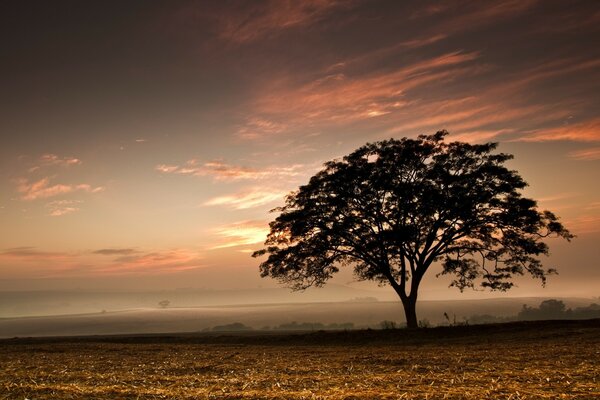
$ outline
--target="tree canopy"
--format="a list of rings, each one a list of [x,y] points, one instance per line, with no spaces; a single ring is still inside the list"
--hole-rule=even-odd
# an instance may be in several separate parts
[[[254,252],[253,257],[269,255],[260,265],[260,275],[273,277],[296,290],[322,285],[343,266],[353,266],[355,275],[362,280],[372,280],[391,285],[403,302],[408,327],[417,327],[415,307],[419,285],[425,273],[434,262],[441,262],[441,273],[454,276],[451,285],[461,289],[478,286],[504,291],[513,286],[512,277],[528,274],[545,284],[547,275],[556,272],[553,268],[545,269],[538,256],[548,255],[548,245],[542,240],[553,235],[569,240],[573,237],[551,211],[538,211],[536,201],[522,196],[521,191],[527,185],[519,174],[505,166],[511,155],[495,152],[497,143],[473,144],[461,142],[445,142],[446,130],[433,135],[369,143],[339,160],[330,161],[305,185],[288,195],[284,206],[275,210],[280,214],[271,224],[264,249]]]

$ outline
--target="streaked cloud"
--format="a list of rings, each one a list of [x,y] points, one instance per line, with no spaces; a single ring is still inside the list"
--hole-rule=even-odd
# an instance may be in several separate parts
[[[72,257],[73,255],[69,253],[63,252],[56,252],[39,250],[35,247],[27,246],[19,247],[10,248],[0,251],[0,257],[18,259],[31,261],[56,260],[61,260]]]
[[[135,254],[135,253],[139,253],[139,250],[138,250],[131,248],[103,248],[105,249],[101,249],[93,251],[94,254],[104,255],[108,256],[112,256],[119,255],[119,256]]]
[[[78,165],[82,163],[80,159],[73,157],[61,157],[55,154],[48,153],[39,157],[36,161],[34,165],[27,170],[31,173],[41,170],[43,168],[55,166],[64,167],[68,167]]]
[[[268,135],[274,135],[283,132],[287,129],[287,125],[280,123],[260,118],[252,117],[248,119],[245,125],[241,126],[236,133],[240,138],[247,139],[254,139]]]
[[[268,223],[264,221],[248,220],[250,221],[242,221],[216,228],[213,232],[221,238],[220,242],[211,248],[213,249],[219,249],[240,246],[244,246],[263,242],[265,241],[269,231]]]
[[[49,210],[49,215],[55,217],[61,216],[79,211],[78,205],[83,202],[79,200],[55,200],[45,205]]]
[[[245,190],[229,195],[215,197],[207,201],[202,205],[211,206],[227,206],[236,209],[246,209],[265,205],[276,201],[283,202],[283,199],[287,192],[282,190],[263,188],[258,187]]]
[[[480,56],[477,52],[468,52],[456,51],[429,58],[389,71],[364,74],[348,74],[343,71],[327,74],[300,86],[294,86],[288,79],[275,80],[265,95],[256,99],[254,107],[258,117],[252,117],[254,121],[270,121],[274,119],[281,121],[274,130],[270,124],[250,123],[237,132],[252,132],[245,137],[251,139],[261,138],[286,131],[286,127],[301,127],[338,125],[343,126],[359,121],[404,111],[410,101],[406,96],[407,92],[421,86],[434,83],[447,82],[467,74],[476,74],[479,66],[470,64]]]
[[[600,215],[596,214],[584,214],[566,220],[564,225],[568,226],[569,230],[576,235],[587,234],[591,233],[600,232]]]
[[[590,148],[581,150],[573,151],[569,153],[568,154],[569,157],[579,160],[587,160],[585,161],[599,160],[600,158],[600,147],[592,147]]]
[[[535,5],[539,3],[539,0],[502,0],[491,3],[481,2],[465,2],[446,0],[441,1],[419,3],[424,5],[413,12],[411,18],[414,19],[424,19],[443,16],[434,27],[442,32],[454,34],[458,32],[468,31],[476,29],[484,25],[491,25],[508,18],[515,17],[532,9]]]
[[[123,253],[112,253],[120,256],[113,260],[111,264],[98,268],[97,272],[113,274],[141,273],[145,274],[164,273],[171,273],[200,268],[204,266],[202,258],[198,252],[187,249],[176,249],[146,252],[128,251],[133,249],[117,249],[120,250],[127,250]],[[108,255],[106,251],[117,250],[115,249],[104,249],[104,253],[97,254]]]
[[[315,24],[328,14],[337,9],[350,7],[358,1],[326,0],[306,0],[302,1],[286,0],[270,0],[261,2],[250,2],[236,12],[218,15],[218,34],[223,39],[238,43],[243,43],[278,34],[283,31]]]
[[[257,168],[247,167],[229,164],[221,161],[211,161],[199,164],[197,160],[189,160],[183,165],[171,165],[161,164],[156,166],[155,169],[160,172],[170,174],[176,174],[198,176],[209,176],[217,180],[229,181],[244,180],[253,180],[270,179],[286,177],[294,177],[300,175],[305,166],[301,164],[297,164],[286,166],[273,166],[261,168]]]
[[[558,127],[546,129],[541,129],[530,133],[518,139],[519,141],[533,142],[556,141],[565,141],[596,142],[600,141],[600,118],[596,118],[594,119],[572,124],[571,123]]]
[[[78,165],[82,163],[78,158],[72,157],[60,157],[54,154],[45,154],[40,157],[40,163],[45,166],[49,165],[68,166]]]
[[[95,187],[89,184],[50,184],[50,178],[45,178],[31,182],[26,179],[19,179],[17,182],[17,190],[21,195],[21,199],[29,201],[39,199],[53,197],[78,191],[90,193],[97,193],[103,191],[105,187],[99,186]]]

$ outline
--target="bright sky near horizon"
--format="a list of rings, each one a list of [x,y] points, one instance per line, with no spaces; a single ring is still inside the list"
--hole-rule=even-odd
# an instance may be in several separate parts
[[[87,288],[170,288],[183,287],[242,288],[276,284],[258,277],[258,261],[248,255],[263,243],[273,208],[282,205],[285,194],[307,181],[325,161],[345,155],[366,142],[450,130],[452,140],[500,142],[499,150],[516,155],[510,164],[531,184],[524,193],[559,215],[566,226],[578,236],[572,243],[552,242],[547,266],[557,266],[560,275],[550,278],[548,288],[524,281],[520,294],[600,295],[600,165],[600,4],[596,1],[521,0],[477,1],[286,0],[232,1],[38,1],[4,1],[0,6],[0,135],[0,290]],[[461,296],[440,282],[438,297]]]

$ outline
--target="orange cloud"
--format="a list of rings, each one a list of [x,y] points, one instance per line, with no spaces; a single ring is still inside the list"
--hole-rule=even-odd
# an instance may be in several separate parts
[[[567,226],[571,232],[577,235],[591,233],[600,232],[600,216],[595,214],[589,214],[587,215],[581,215],[565,221],[565,226]]]
[[[283,124],[260,118],[252,117],[248,119],[245,125],[240,127],[237,132],[237,136],[244,139],[255,139],[262,136],[266,134],[270,135],[280,133],[286,130],[287,126]]]
[[[224,13],[219,16],[219,35],[224,39],[234,42],[241,43],[248,42],[286,30],[315,24],[332,11],[341,7],[350,7],[353,2],[338,0],[305,0],[301,1],[289,0],[272,0],[264,2],[249,2],[251,9],[238,13]]]
[[[265,95],[255,100],[256,116],[251,118],[250,123],[238,130],[238,135],[246,133],[246,138],[255,139],[286,131],[288,127],[310,126],[328,124],[347,124],[362,120],[385,116],[402,111],[411,104],[406,97],[406,92],[426,84],[446,82],[469,73],[474,74],[481,67],[464,65],[479,58],[479,53],[450,52],[439,56],[420,61],[392,71],[381,72],[365,76],[349,76],[342,72],[330,73],[320,78],[298,86],[291,85],[288,79],[277,80],[264,91]],[[271,124],[258,124],[253,121],[275,121],[281,121],[275,127]]]
[[[60,184],[50,185],[49,182],[50,182],[49,178],[43,178],[34,182],[30,182],[24,179],[17,180],[18,184],[17,189],[20,194],[21,192],[21,199],[29,201],[44,198],[52,197],[77,191],[82,191],[90,193],[97,193],[104,190],[104,187],[93,187],[88,184],[79,184],[75,185],[69,184]]]
[[[567,141],[594,142],[600,141],[600,118],[589,120],[578,123],[565,125],[555,128],[545,129],[541,129],[530,133],[526,136],[516,139],[520,141],[532,142],[555,141]]]
[[[235,209],[246,209],[271,203],[275,201],[283,202],[283,199],[287,192],[280,190],[260,188],[251,188],[253,189],[243,191],[230,195],[215,197],[205,202],[204,205],[210,206],[223,205],[231,207]]]
[[[61,158],[54,154],[45,154],[40,157],[40,161],[42,165],[50,165],[69,166],[81,164],[81,160],[73,157],[67,157]]]
[[[600,158],[600,147],[592,147],[587,149],[575,151],[568,153],[569,157],[579,160],[585,160],[589,161],[594,160],[599,160]]]
[[[76,205],[82,202],[78,200],[57,200],[46,204],[46,207],[50,209],[49,216],[61,216],[75,212],[79,210],[79,207],[76,207]]]
[[[255,244],[264,242],[269,232],[269,227],[267,223],[263,221],[242,221],[215,229],[214,232],[218,235],[222,237],[222,242],[212,247],[212,249],[218,249]]]
[[[252,180],[269,179],[299,176],[305,165],[298,164],[282,167],[273,166],[260,169],[227,164],[221,161],[210,161],[198,166],[197,160],[189,160],[183,166],[162,164],[155,167],[158,172],[197,176],[210,176],[217,180]]]
[[[100,253],[96,252],[97,254],[108,255],[120,255],[108,266],[99,268],[97,272],[104,273],[118,274],[127,273],[170,273],[200,268],[204,265],[202,260],[197,252],[184,249],[177,249],[162,251],[158,251],[136,254],[138,252],[132,249],[102,249]],[[117,252],[109,250],[119,250]]]
[[[458,2],[446,0],[432,4],[428,4],[424,7],[414,12],[411,17],[412,19],[433,17],[443,13],[445,18],[440,23],[436,24],[436,28],[443,32],[450,33],[454,33],[466,31],[474,29],[483,25],[489,25],[498,21],[524,13],[533,7],[540,0],[502,0],[491,3],[479,2]]]
[[[21,247],[10,248],[0,252],[0,258],[6,258],[16,260],[20,260],[24,261],[33,262],[53,260],[65,260],[74,256],[70,253],[60,252],[54,252],[42,251],[38,250],[34,247],[25,246]]]

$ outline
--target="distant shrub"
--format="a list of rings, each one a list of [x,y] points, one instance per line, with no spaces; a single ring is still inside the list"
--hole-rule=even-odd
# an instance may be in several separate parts
[[[381,321],[379,325],[380,325],[381,329],[398,329],[398,324],[397,326],[396,322],[388,320],[385,320]]]
[[[418,326],[421,328],[430,328],[431,326],[431,324],[429,320],[427,319],[422,319],[418,321]]]
[[[159,307],[163,308],[167,308],[170,304],[171,302],[168,300],[163,300],[159,302],[158,303]]]
[[[474,315],[468,318],[469,324],[482,324],[499,323],[513,321],[516,319],[516,316],[512,316],[508,317],[504,316],[496,316],[488,314],[481,314],[477,315]]]
[[[349,300],[349,302],[366,303],[371,303],[380,301],[377,299],[379,298],[369,296],[367,297],[356,297]]]
[[[212,328],[212,331],[219,332],[230,332],[249,331],[254,329],[250,327],[245,325],[244,324],[239,322],[224,325],[216,326]]]
[[[354,323],[350,322],[342,323],[335,323],[325,324],[317,322],[305,322],[299,323],[295,321],[289,323],[284,323],[272,328],[275,330],[292,331],[304,331],[327,330],[341,330],[354,329]]]
[[[575,308],[572,312],[573,318],[580,319],[585,319],[600,318],[600,304],[593,303],[586,307],[581,307]]]

